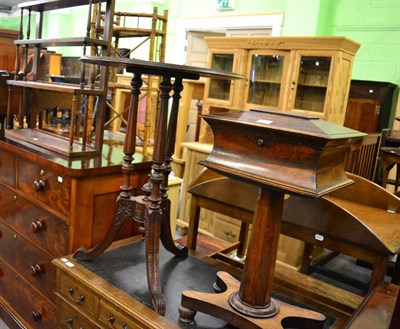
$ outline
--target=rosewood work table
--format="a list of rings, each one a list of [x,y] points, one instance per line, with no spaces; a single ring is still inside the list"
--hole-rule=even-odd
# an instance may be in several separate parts
[[[344,157],[350,145],[360,140],[364,134],[323,121],[316,117],[294,115],[275,111],[255,109],[243,112],[214,114],[202,117],[210,124],[214,134],[214,147],[207,159],[201,162],[206,167],[228,177],[260,186],[260,194],[256,203],[251,236],[247,250],[245,263],[240,282],[225,272],[219,272],[216,284],[220,290],[218,294],[184,291],[182,295],[181,320],[191,322],[196,312],[201,311],[220,318],[240,328],[278,328],[282,327],[311,328],[322,328],[325,320],[324,315],[306,310],[302,310],[277,302],[271,298],[284,198],[285,193],[308,197],[318,198],[330,192],[353,183],[344,173]]]
[[[154,308],[160,314],[165,314],[165,302],[161,287],[159,263],[159,239],[166,249],[179,257],[186,257],[188,253],[187,248],[181,245],[175,245],[171,235],[170,222],[170,202],[168,198],[168,177],[171,171],[172,156],[174,152],[180,94],[183,89],[182,79],[197,80],[201,77],[211,77],[215,79],[222,79],[228,82],[232,79],[239,79],[240,75],[215,71],[208,69],[156,62],[109,57],[83,56],[81,62],[104,66],[117,66],[126,67],[126,72],[134,74],[131,83],[131,98],[129,110],[127,128],[125,136],[122,172],[124,179],[117,202],[117,208],[114,221],[107,235],[98,245],[91,249],[78,249],[73,256],[80,260],[92,260],[106,250],[111,244],[123,223],[128,219],[132,219],[141,224],[142,232],[146,240],[146,258],[148,286]],[[159,106],[156,118],[156,130],[154,139],[153,164],[149,173],[149,180],[142,188],[144,195],[134,197],[131,192],[130,178],[133,171],[132,163],[135,150],[135,141],[138,113],[140,89],[144,75],[161,77],[159,85],[160,92],[159,101]],[[171,92],[173,93],[170,114],[168,104]]]

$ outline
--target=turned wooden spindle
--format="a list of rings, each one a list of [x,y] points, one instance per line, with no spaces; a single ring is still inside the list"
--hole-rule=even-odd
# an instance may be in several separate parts
[[[173,91],[172,102],[168,124],[166,152],[166,156],[164,164],[164,179],[161,188],[161,193],[163,212],[163,217],[161,229],[162,230],[161,241],[166,249],[177,256],[184,257],[188,255],[188,249],[182,245],[175,245],[172,235],[170,223],[170,201],[168,198],[168,181],[171,170],[171,164],[175,146],[179,105],[179,101],[181,98],[181,93],[183,89],[182,78],[176,77],[173,86]]]
[[[155,139],[153,155],[153,161],[152,170],[149,177],[152,187],[151,193],[149,199],[149,214],[145,224],[146,228],[146,252],[147,270],[147,278],[153,304],[159,314],[165,314],[165,301],[162,294],[159,268],[159,248],[161,228],[161,223],[162,217],[160,204],[161,200],[160,188],[164,178],[164,163],[166,155],[166,141],[167,131],[168,109],[168,102],[172,88],[170,77],[164,77],[159,86],[161,92],[159,110],[157,114]]]
[[[75,92],[72,96],[72,103],[71,112],[70,125],[69,144],[69,149],[72,151],[74,140],[74,132],[76,124],[76,117],[77,101],[77,97]]]
[[[16,47],[16,52],[15,69],[15,73],[14,80],[18,80],[19,76],[20,67],[21,63],[20,52],[20,47],[18,44]],[[18,40],[22,40],[23,38],[23,8],[21,8],[20,17],[20,22],[19,29]]]
[[[29,53],[29,46],[30,45],[26,44],[24,50],[24,72],[23,74],[24,80],[27,80],[28,76],[28,71]],[[31,13],[31,8],[29,8],[28,13],[28,19],[27,26],[26,39],[28,40],[30,39],[30,35]]]

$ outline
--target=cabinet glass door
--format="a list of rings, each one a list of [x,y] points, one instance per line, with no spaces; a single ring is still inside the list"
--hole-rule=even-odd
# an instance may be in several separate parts
[[[285,56],[281,54],[271,54],[253,53],[251,56],[251,62],[249,72],[249,87],[247,97],[247,104],[254,104],[267,107],[278,107],[280,104],[280,98],[283,82],[285,63]]]
[[[230,101],[231,80],[225,79],[210,79],[208,98],[226,101]],[[211,59],[211,69],[213,69],[229,73],[232,73],[234,68],[234,54],[214,53]]]
[[[313,112],[324,113],[324,108],[328,85],[329,76],[331,68],[332,57],[320,56],[300,56],[300,64],[298,69],[297,88],[294,107],[298,110],[309,111]]]

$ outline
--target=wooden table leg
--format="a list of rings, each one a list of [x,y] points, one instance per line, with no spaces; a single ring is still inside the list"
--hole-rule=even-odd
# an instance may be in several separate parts
[[[396,163],[389,158],[391,158],[390,155],[388,155],[384,153],[382,157],[382,179],[381,186],[385,188],[386,188],[387,183],[390,170],[393,168]]]
[[[277,254],[284,197],[283,193],[272,191],[262,187],[260,198],[257,205],[254,218],[251,237],[245,264],[240,283],[229,275],[223,272],[218,275],[217,285],[224,293],[216,294],[209,294],[187,291],[183,291],[180,313],[180,320],[184,322],[192,322],[196,310],[204,312],[222,319],[238,327],[253,328],[280,328],[283,320],[289,327],[292,320],[296,324],[296,328],[322,328],[325,320],[325,315],[291,306],[277,301],[272,298],[272,287]]]

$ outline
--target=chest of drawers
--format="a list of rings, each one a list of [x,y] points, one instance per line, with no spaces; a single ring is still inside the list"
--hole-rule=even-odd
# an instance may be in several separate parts
[[[161,316],[152,309],[147,288],[144,260],[145,255],[144,250],[145,244],[137,237],[125,239],[121,242],[115,242],[112,247],[92,262],[80,262],[69,256],[52,260],[57,269],[57,281],[56,294],[58,298],[57,328],[77,328],[84,329],[111,328],[132,329],[136,328],[151,329],[176,329],[180,327],[169,318]],[[161,263],[167,268],[168,276],[179,261],[162,249]],[[175,285],[171,284],[174,291],[173,305],[168,304],[167,316],[173,314],[177,316],[180,291]],[[168,299],[168,288],[166,287],[166,294]],[[163,280],[166,275],[162,272]]]
[[[0,140],[0,317],[12,328],[56,328],[56,315],[57,310],[55,293],[56,279],[56,270],[51,260],[74,252],[79,247],[87,248],[99,243],[112,223],[115,212],[115,201],[122,183],[121,166],[123,154],[121,148],[105,145],[102,156],[94,158],[65,159],[50,152],[45,153],[27,146],[14,144],[5,140]],[[142,161],[141,156],[137,154],[134,164],[135,169],[131,179],[131,186],[141,194],[140,188],[147,180],[150,163]],[[117,237],[123,238],[137,234],[137,228],[132,222],[127,221]]]

